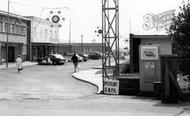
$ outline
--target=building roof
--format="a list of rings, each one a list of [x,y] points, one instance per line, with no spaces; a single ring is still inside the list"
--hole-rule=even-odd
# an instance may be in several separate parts
[[[167,35],[135,35],[131,34],[131,38],[132,38],[136,39],[134,38],[143,39],[169,39],[169,36]]]
[[[103,44],[101,43],[82,43],[78,42],[80,43],[69,43],[71,44],[67,43],[61,43],[59,44],[66,45],[81,45],[82,44],[84,46],[101,46]]]
[[[0,15],[3,15],[11,17],[15,17],[23,20],[30,21],[32,20],[30,19],[25,17],[17,14],[11,13],[9,13],[5,11],[0,10]]]
[[[32,20],[35,20],[40,22],[49,23],[53,25],[57,25],[57,26],[61,24],[57,23],[54,23],[45,19],[33,16],[26,16],[24,17],[28,18]]]

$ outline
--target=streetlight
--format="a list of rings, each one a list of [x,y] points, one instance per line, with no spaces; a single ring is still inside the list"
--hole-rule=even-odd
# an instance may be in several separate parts
[[[102,29],[100,27],[99,29],[99,25],[96,30],[94,32],[98,38],[102,33]],[[96,39],[95,41],[95,36],[94,34],[94,38],[93,42],[95,43]]]
[[[81,35],[81,53],[85,52],[83,50],[83,39],[84,35],[82,33]]]
[[[9,23],[8,25],[9,21],[9,14],[10,4],[10,0],[8,0],[8,6],[7,19],[7,26],[6,24],[7,27],[6,32],[7,30],[6,34],[7,36],[6,49],[6,68],[8,68],[8,54],[9,54],[8,52],[9,48],[8,50],[9,44],[8,46],[9,42],[9,35],[8,30],[9,32],[9,25],[8,27]]]

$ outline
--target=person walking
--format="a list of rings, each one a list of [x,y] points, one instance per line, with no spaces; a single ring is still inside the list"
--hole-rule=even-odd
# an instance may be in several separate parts
[[[18,57],[16,59],[16,64],[18,72],[21,72],[19,71],[23,70],[22,63],[22,59],[20,55],[18,55]]]
[[[74,72],[76,72],[78,64],[78,58],[75,53],[74,54],[71,59],[72,63],[73,61],[74,67]]]

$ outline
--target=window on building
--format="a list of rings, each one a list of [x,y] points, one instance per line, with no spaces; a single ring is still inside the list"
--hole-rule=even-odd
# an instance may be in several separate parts
[[[3,32],[3,22],[0,22],[0,32]]]
[[[7,27],[8,27],[6,22],[5,24],[4,22],[4,32],[7,32]]]
[[[14,24],[12,24],[12,31],[11,29],[12,32],[10,33],[16,34],[16,25]]]
[[[22,34],[22,26],[18,25],[16,25],[16,34]]]
[[[21,30],[21,34],[24,35],[26,34],[26,27],[22,26]]]
[[[44,29],[45,37],[47,40],[48,34],[47,29]]]

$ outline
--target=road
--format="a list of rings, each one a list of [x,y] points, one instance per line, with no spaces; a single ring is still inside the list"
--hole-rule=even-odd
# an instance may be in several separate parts
[[[15,68],[7,69],[9,70],[0,71],[0,116],[143,116],[186,116],[190,115],[190,109],[189,111],[190,104],[186,103],[178,105],[174,104],[162,104],[159,100],[155,100],[151,98],[142,97],[134,96],[124,96],[110,95],[96,94],[97,88],[92,85],[75,79],[71,77],[73,71],[73,67],[72,63],[68,63],[64,65],[46,66],[39,65],[24,67],[24,71],[20,73],[17,73]],[[101,64],[101,60],[96,61],[91,61],[80,63],[80,70],[85,70]]]
[[[16,68],[12,68],[6,71],[1,71],[0,76],[0,89],[1,99],[11,99],[15,100],[32,99],[41,99],[45,100],[52,99],[66,99],[91,95],[95,93],[97,88],[87,83],[82,82],[72,78],[73,68],[73,64],[69,62],[63,65],[40,65],[24,67],[24,70],[20,73],[16,72]],[[102,60],[97,60],[96,62],[92,61],[84,62],[79,63],[79,70],[89,69],[96,65],[100,65],[101,61]]]

